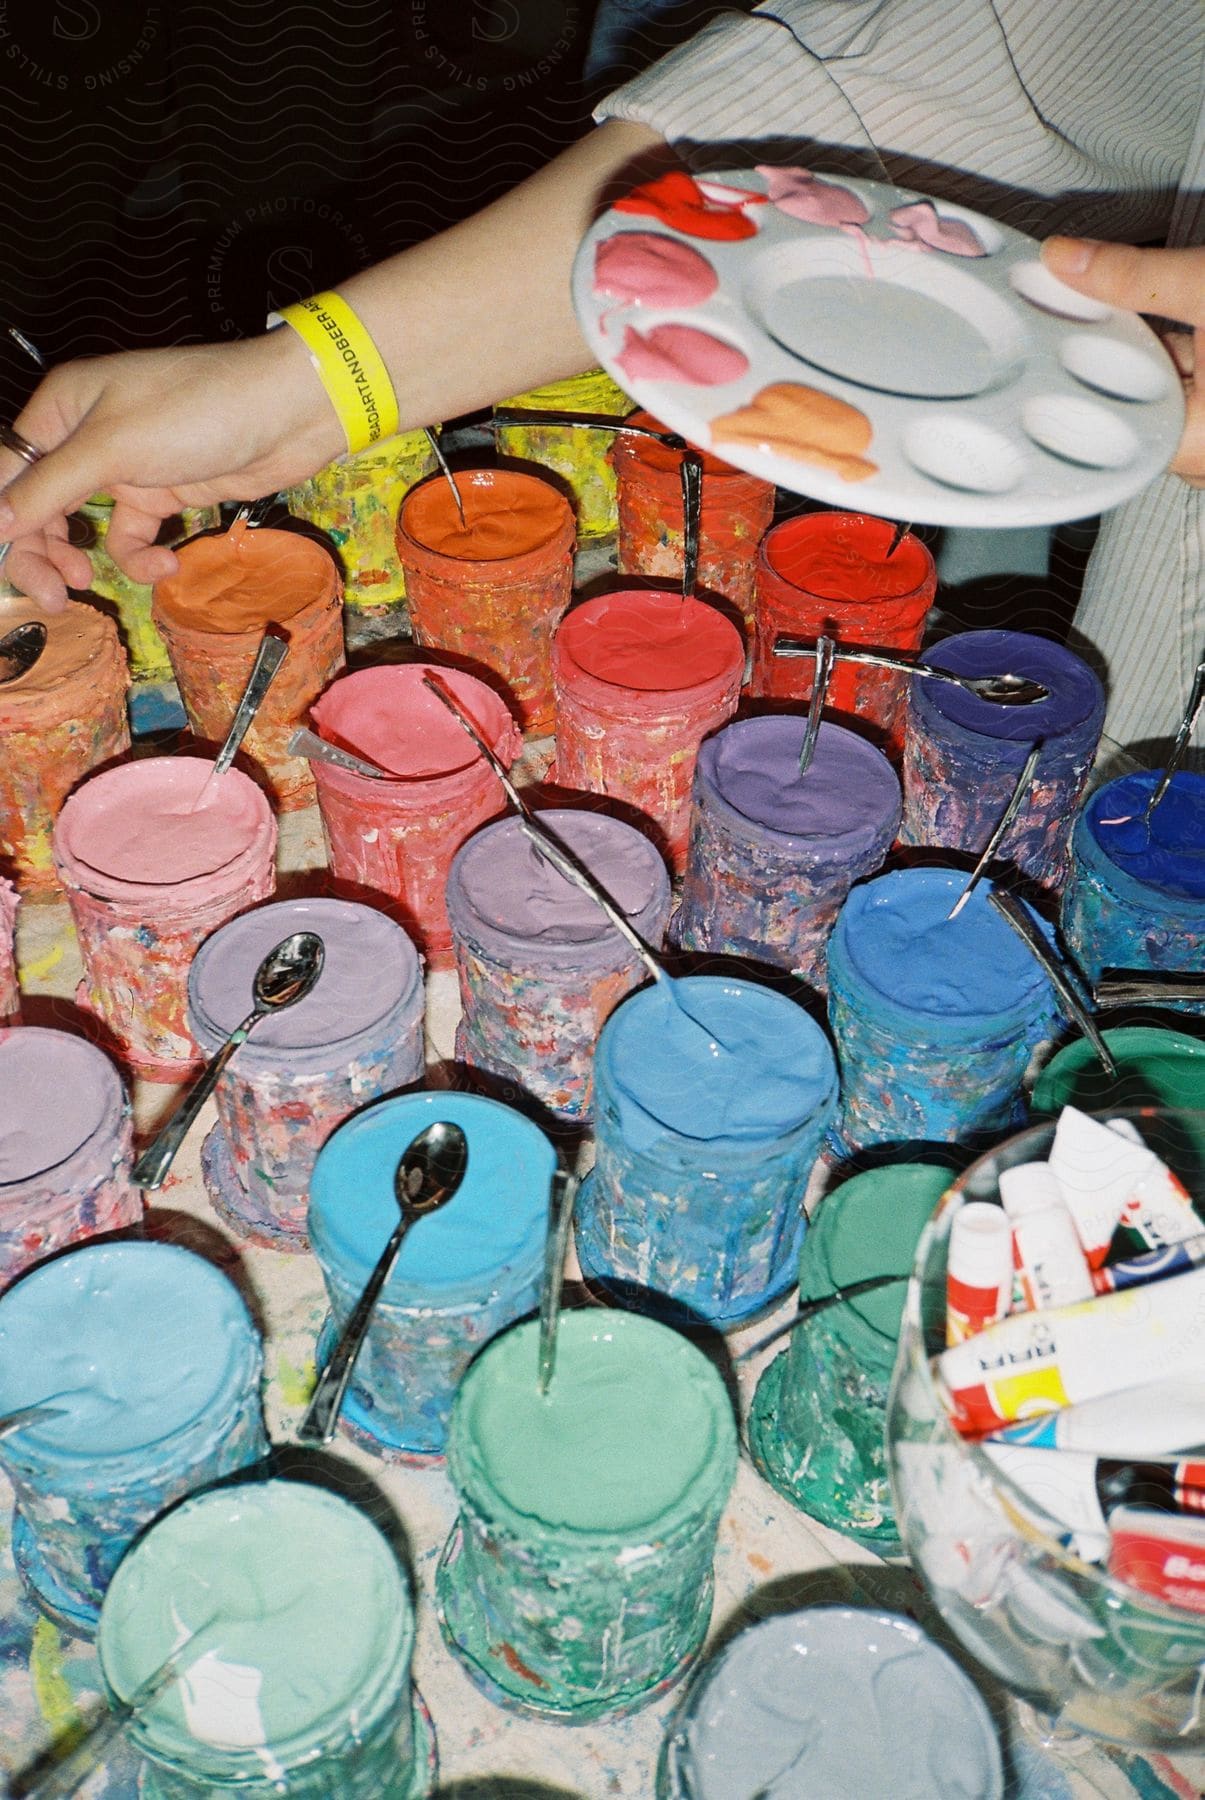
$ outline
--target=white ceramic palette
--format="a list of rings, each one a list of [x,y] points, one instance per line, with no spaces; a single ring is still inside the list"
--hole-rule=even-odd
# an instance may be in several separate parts
[[[1108,509],[1139,490],[1167,467],[1181,435],[1184,407],[1179,377],[1158,339],[1140,318],[1080,296],[1045,271],[1036,240],[975,212],[881,183],[762,168],[700,179],[701,200],[712,214],[739,212],[756,230],[739,241],[722,241],[669,226],[658,212],[607,211],[583,239],[574,268],[573,297],[586,338],[608,372],[663,424],[752,474],[829,503],[923,523],[1015,526],[1058,522]],[[658,363],[661,349],[684,355],[692,374]],[[782,210],[785,203],[840,221],[817,223]],[[770,387],[770,411],[742,412]],[[642,246],[615,242],[630,233],[644,234]]]

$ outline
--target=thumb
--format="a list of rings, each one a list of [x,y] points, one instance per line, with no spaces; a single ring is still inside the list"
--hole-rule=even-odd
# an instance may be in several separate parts
[[[1165,317],[1192,326],[1205,326],[1205,248],[1174,249],[1146,248],[1053,236],[1042,245],[1041,258],[1050,273],[1078,291],[1116,307]]]

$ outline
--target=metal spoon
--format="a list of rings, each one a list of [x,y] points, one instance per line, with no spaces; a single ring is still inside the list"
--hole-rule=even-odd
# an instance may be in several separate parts
[[[24,1406],[0,1417],[0,1440],[33,1425],[55,1417],[63,1416],[68,1409],[46,1402],[39,1402]]]
[[[682,592],[683,599],[690,598],[697,584],[700,546],[703,463],[697,452],[688,450],[683,456],[680,468],[680,478],[683,497],[684,524]]]
[[[300,726],[292,735],[287,746],[290,754],[304,757],[311,761],[320,761],[374,780],[396,779],[389,772],[351,752],[330,743],[308,729]]]
[[[556,1337],[560,1314],[564,1264],[577,1184],[571,1175],[558,1168],[552,1179],[544,1265],[540,1299],[539,1324],[538,1389],[541,1396],[547,1393],[555,1368]]]
[[[393,1269],[407,1232],[415,1222],[444,1206],[459,1189],[468,1165],[468,1144],[463,1130],[452,1122],[440,1121],[427,1126],[405,1150],[394,1174],[394,1192],[401,1215],[320,1376],[297,1433],[300,1442],[327,1443],[333,1438],[339,1412],[378,1297]]]
[[[268,631],[261,641],[243,694],[231,723],[227,736],[220,749],[205,786],[228,770],[288,651],[288,643],[282,638]]]
[[[1095,987],[1094,1002],[1097,1009],[1144,1004],[1159,1005],[1185,1001],[1205,1001],[1205,970],[1132,970],[1108,968],[1103,971]]]
[[[105,1761],[110,1747],[179,1675],[180,1652],[199,1634],[193,1633],[124,1700],[111,1700],[108,1708],[41,1777],[28,1782],[19,1777],[8,1790],[13,1800],[60,1800],[77,1791],[87,1777]]]
[[[295,1004],[310,992],[322,971],[324,956],[323,940],[315,933],[303,931],[291,934],[266,955],[256,971],[253,984],[253,1009],[210,1061],[161,1132],[136,1161],[132,1171],[134,1183],[150,1191],[161,1186],[179,1148],[230,1059],[261,1019]]]
[[[495,407],[490,424],[537,424],[603,430],[607,432],[648,437],[674,451],[685,451],[688,447],[687,440],[678,434],[641,425],[607,415],[511,407]]]
[[[450,466],[444,454],[437,435],[429,426],[423,429],[441,473],[451,490],[462,529],[467,529],[467,520],[460,490]]]
[[[1186,754],[1199,717],[1205,707],[1205,659],[1197,666],[1188,702],[1164,770],[1148,801],[1142,816],[1142,824],[1147,825],[1153,812],[1163,799]]]
[[[1040,739],[1032,747],[1021,770],[1005,808],[990,836],[966,884],[947,916],[947,922],[952,921],[961,912],[995,856],[1000,844],[1019,811],[1033,780],[1044,742]]]
[[[1049,690],[1038,682],[1013,673],[1004,673],[979,677],[958,675],[926,663],[864,650],[850,649],[838,646],[835,652],[836,660],[887,668],[911,675],[942,681],[958,686],[982,699],[1004,705],[1028,705],[1049,698]],[[782,637],[775,644],[773,654],[777,657],[813,657],[816,652],[816,644]]]
[[[991,904],[1027,947],[1041,966],[1061,999],[1068,1014],[1088,1040],[1110,1079],[1117,1079],[1119,1073],[1117,1064],[1071,976],[1049,945],[1027,910],[1016,897],[1003,890],[995,889],[988,896]]]
[[[48,630],[44,622],[31,620],[16,626],[0,637],[0,685],[7,684],[25,674],[39,659],[47,642]]]
[[[802,776],[808,772],[814,753],[833,670],[835,655],[835,640],[821,635],[813,648],[815,663],[812,694],[799,759],[799,772]]]

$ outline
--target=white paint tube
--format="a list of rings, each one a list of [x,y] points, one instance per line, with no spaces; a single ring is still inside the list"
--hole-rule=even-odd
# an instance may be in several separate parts
[[[963,1205],[952,1219],[947,1252],[947,1344],[958,1344],[1009,1313],[1013,1273],[1011,1226],[1001,1207],[987,1202],[972,1201]]]
[[[1050,1449],[1076,1450],[1109,1457],[1143,1458],[1205,1447],[1205,1380],[1186,1378],[1145,1384],[1013,1423],[992,1434],[990,1441]]]
[[[1060,1113],[1050,1159],[1091,1268],[1104,1264],[1116,1231],[1123,1231],[1125,1248],[1133,1254],[1159,1249],[1199,1232],[1202,1226],[1186,1190],[1155,1154],[1130,1131],[1119,1130],[1068,1106]]]
[[[1070,1212],[1063,1199],[1057,1176],[1047,1163],[1020,1164],[1000,1173],[1000,1201],[1011,1223],[1014,1267],[1013,1311],[1032,1310],[1072,1304],[1090,1297],[1094,1293],[1093,1278]]]
[[[1099,1458],[1081,1452],[1038,1449],[995,1443],[982,1446],[990,1461],[1041,1511],[1037,1523],[1053,1521],[1063,1528],[1065,1545],[1086,1561],[1103,1561],[1109,1549],[1109,1518],[1119,1506],[1140,1506],[1164,1513],[1205,1514],[1205,1462],[1188,1459],[1158,1461]]]

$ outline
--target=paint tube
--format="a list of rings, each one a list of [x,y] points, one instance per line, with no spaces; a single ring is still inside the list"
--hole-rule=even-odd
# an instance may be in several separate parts
[[[1106,1293],[1159,1281],[1205,1264],[1205,1232],[1201,1232],[1176,1244],[1103,1267],[1093,1272],[1094,1290],[1098,1293]]]
[[[1148,1286],[1098,1297],[1073,1306],[1017,1315],[989,1326],[975,1337],[942,1352],[936,1360],[936,1377],[954,1424],[962,1433],[987,1433],[1011,1421],[1165,1378],[1198,1375],[1205,1355],[1205,1267]]]
[[[1168,1455],[1177,1451],[1205,1447],[1205,1380],[1187,1378],[1149,1383],[1013,1423],[992,1434],[988,1441],[1030,1446],[1034,1448],[1075,1450],[1112,1458],[1140,1459]]]
[[[1050,1159],[1091,1267],[1103,1265],[1115,1234],[1119,1234],[1123,1251],[1141,1255],[1198,1234],[1202,1226],[1186,1189],[1139,1137],[1128,1119],[1105,1124],[1071,1107],[1064,1107],[1057,1124]]]
[[[1023,1311],[1067,1305],[1089,1298],[1094,1292],[1093,1279],[1069,1209],[1063,1199],[1057,1178],[1047,1163],[1028,1163],[1002,1171],[999,1184],[1001,1204],[1011,1223],[1014,1267],[1013,1311]]]
[[[1109,1549],[1108,1519],[1119,1506],[1139,1506],[1159,1512],[1205,1514],[1205,1461],[1182,1459],[1174,1461],[1133,1461],[1098,1458],[1081,1452],[1037,1449],[1013,1445],[984,1444],[985,1454],[1016,1488],[1035,1503],[1047,1520],[1055,1520],[1066,1532],[1065,1546],[1087,1561],[1103,1561]]]
[[[1205,1519],[1172,1518],[1137,1507],[1123,1507],[1112,1514],[1107,1566],[1111,1575],[1167,1604],[1197,1612],[1205,1612]]]
[[[956,1345],[1006,1316],[1010,1304],[1013,1269],[1011,1231],[1007,1217],[999,1206],[987,1202],[971,1201],[961,1207],[952,1220],[947,1257],[947,1344]]]

